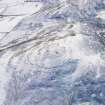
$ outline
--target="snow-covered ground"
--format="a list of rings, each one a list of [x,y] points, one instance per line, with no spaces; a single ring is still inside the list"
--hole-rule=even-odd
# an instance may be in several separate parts
[[[30,1],[16,0],[1,0],[0,3],[0,94],[0,105],[105,105],[105,43],[105,1],[103,0],[34,0]]]

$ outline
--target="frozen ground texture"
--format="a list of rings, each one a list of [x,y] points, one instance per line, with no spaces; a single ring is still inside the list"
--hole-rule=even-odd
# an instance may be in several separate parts
[[[0,105],[105,105],[105,0],[34,0],[30,1],[16,0],[0,0]]]

